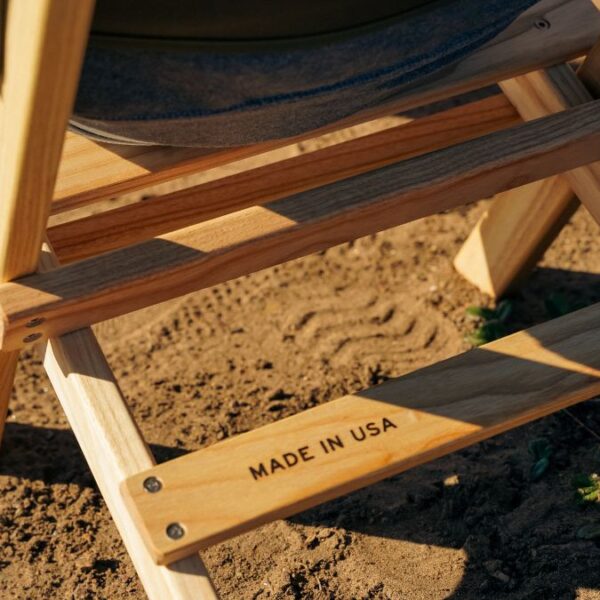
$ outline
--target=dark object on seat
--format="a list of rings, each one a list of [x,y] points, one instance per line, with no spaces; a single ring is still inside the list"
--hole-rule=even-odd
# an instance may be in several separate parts
[[[279,0],[177,0],[167,2],[163,0],[98,0],[92,30],[97,35],[178,40],[259,40],[295,37],[329,33],[344,30],[402,14],[412,9],[430,4],[436,0],[349,0],[310,0],[283,3]]]
[[[460,59],[497,35],[536,0],[374,0],[370,2],[351,0],[339,11],[339,0],[323,0],[289,4],[282,10],[281,3],[237,0],[179,0],[171,3],[158,0],[98,0],[72,125],[76,129],[105,141],[212,147],[235,146],[296,135],[317,128],[393,98],[399,92]]]

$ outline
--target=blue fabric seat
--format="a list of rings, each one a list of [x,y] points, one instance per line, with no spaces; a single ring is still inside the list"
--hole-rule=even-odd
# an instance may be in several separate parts
[[[474,51],[497,35],[537,0],[414,0],[401,14],[388,15],[363,24],[354,22],[340,30],[320,31],[266,38],[260,36],[219,38],[202,31],[187,31],[185,36],[140,35],[131,16],[132,33],[93,29],[86,56],[72,123],[73,129],[106,141],[214,148],[242,145],[291,136],[315,129],[384,102],[409,86],[413,86]]]

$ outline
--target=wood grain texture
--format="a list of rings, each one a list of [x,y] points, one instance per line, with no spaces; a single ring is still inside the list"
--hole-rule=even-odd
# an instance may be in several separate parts
[[[561,111],[569,107],[575,106],[588,102],[592,99],[591,95],[572,69],[567,65],[558,65],[545,70],[526,74],[501,84],[502,90],[525,120],[538,118]],[[568,172],[564,174],[573,191],[594,217],[600,224],[600,163],[590,161],[586,165]]]
[[[72,135],[67,138],[52,211],[57,212],[160,182],[258,154],[324,133],[454,96],[529,71],[568,60],[585,53],[600,36],[600,14],[589,0],[542,0],[521,16],[506,30],[481,49],[439,74],[426,84],[407,90],[386,104],[355,115],[324,128],[294,138],[241,148],[221,150],[206,154],[193,149],[174,149],[151,147],[103,147],[93,142]],[[540,18],[551,22],[551,27],[542,31],[533,26]]]
[[[258,207],[254,207],[171,233],[140,244],[0,285],[0,304],[3,312],[2,349],[16,349],[26,344],[26,336],[34,331],[44,337],[55,336],[78,328],[329,247],[335,244],[444,210],[569,169],[600,157],[600,100],[580,107],[327,185]],[[39,319],[35,327],[25,327],[31,319]]]
[[[128,479],[122,487],[154,558],[162,564],[275,519],[285,517],[538,418],[600,393],[600,355],[597,350],[600,331],[600,303],[584,310],[516,334],[357,394],[349,395],[155,467]],[[143,490],[142,481],[152,475],[162,483],[162,489],[153,495]],[[167,525],[178,522],[186,533],[181,539],[171,540],[166,533]]]
[[[150,600],[212,600],[217,598],[204,566],[197,555],[191,555],[167,567],[157,566],[151,558],[119,490],[120,484],[128,477],[154,466],[154,459],[132,417],[113,374],[91,329],[87,328],[49,341],[43,347],[45,368],[80,446]],[[41,261],[42,268],[54,268],[57,262],[47,246]]]
[[[2,439],[6,420],[8,412],[9,405],[17,363],[19,356],[19,351],[5,352],[0,351],[0,442]]]
[[[587,205],[594,215],[600,215],[600,166],[590,163],[563,176],[544,182],[539,182],[498,195],[482,216],[455,259],[454,265],[459,273],[482,291],[494,297],[501,296],[518,284],[537,262],[576,209],[579,202],[573,190],[585,195]],[[531,120],[591,101],[591,96],[568,65],[558,65],[542,71],[533,72],[500,83],[500,87],[524,120]]]
[[[3,39],[2,103],[0,137],[0,281],[6,281],[35,270],[49,213],[64,133],[74,97],[93,6],[93,0],[14,0],[8,3]],[[0,441],[3,431],[19,352],[0,352]]]
[[[8,3],[7,25],[4,52],[4,69],[2,87],[2,123],[0,153],[0,189],[2,197],[0,227],[0,277],[5,281],[35,270],[49,213],[64,135],[74,99],[94,4],[93,0],[17,0]]]
[[[415,121],[266,166],[117,209],[100,213],[52,227],[47,232],[54,249],[63,264],[119,248],[254,205],[259,205],[296,193],[320,186],[379,167],[509,127],[522,121],[504,95],[497,95],[478,102],[450,109]]]
[[[497,195],[469,235],[454,260],[454,267],[467,280],[485,293],[495,298],[500,297],[519,284],[535,265],[579,205],[566,179],[560,176],[554,176]]]

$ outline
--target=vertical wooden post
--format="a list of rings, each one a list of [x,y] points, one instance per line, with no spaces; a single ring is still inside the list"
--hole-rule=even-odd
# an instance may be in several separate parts
[[[73,104],[94,4],[93,0],[10,0],[7,9],[4,42],[0,139],[0,281],[7,281],[35,270],[47,221],[67,123]],[[0,440],[3,430],[18,356],[18,352],[0,352]]]

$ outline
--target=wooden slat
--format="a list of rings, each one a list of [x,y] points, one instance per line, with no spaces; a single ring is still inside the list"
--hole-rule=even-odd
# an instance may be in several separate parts
[[[521,16],[504,32],[484,47],[447,70],[428,83],[400,94],[386,105],[359,114],[322,129],[292,139],[276,141],[243,148],[224,150],[204,155],[193,149],[176,150],[159,148],[103,147],[84,139],[73,137],[67,139],[63,164],[59,175],[53,211],[57,212],[163,181],[251,156],[330,131],[419,106],[484,86],[520,73],[565,61],[586,52],[600,36],[600,14],[589,0],[542,0]],[[544,18],[552,25],[549,29],[538,29],[533,24]]]
[[[521,76],[500,84],[503,90],[524,119],[534,119],[558,112],[566,108],[587,102],[593,98],[574,72],[568,65],[560,65],[548,69]],[[573,191],[600,224],[600,163],[591,163],[564,174]]]
[[[120,492],[120,485],[127,478],[154,466],[155,461],[137,426],[94,334],[89,327],[51,340],[43,345],[44,366],[82,451],[150,600],[216,600],[217,596],[204,566],[198,555],[191,555],[167,567],[157,566],[151,558]],[[40,271],[58,267],[58,262],[50,246],[46,245],[40,261]]]
[[[35,270],[52,200],[52,195],[64,134],[74,98],[93,7],[93,0],[13,0],[8,3],[3,41],[2,105],[0,141],[0,281],[6,281]],[[19,352],[0,352],[0,440],[3,430]]]
[[[600,304],[516,334],[365,391],[341,398],[129,477],[122,488],[152,554],[159,563],[165,563],[269,521],[292,514],[469,445],[600,393],[600,354],[597,347],[600,334]],[[163,486],[156,494],[144,491],[143,481],[154,476]],[[173,540],[167,534],[168,525],[178,523],[185,535]]]
[[[500,87],[524,120],[531,120],[552,114],[591,101],[592,97],[570,66],[565,64],[561,64],[547,69],[526,74],[500,83]]]
[[[33,332],[49,338],[78,328],[329,247],[338,243],[460,205],[600,158],[600,100],[580,107],[350,178],[258,207],[254,207],[162,236],[146,242],[65,266],[48,273],[36,274],[0,286],[0,304],[3,312],[2,349],[7,350],[21,347]]]
[[[283,142],[214,151],[191,148],[168,148],[153,146],[124,146],[100,144],[69,132],[66,137],[52,208],[54,214],[121,194],[249,157],[289,143]]]
[[[49,228],[48,235],[53,247],[63,264],[135,243],[251,206],[261,204],[392,163],[454,144],[514,125],[521,122],[514,108],[502,94],[478,102],[458,107],[396,127],[283,161],[173,193]]]
[[[466,279],[485,293],[497,299],[520,282],[536,264],[550,244],[580,204],[563,176],[554,176],[497,195],[470,234],[454,260],[455,269]]]

